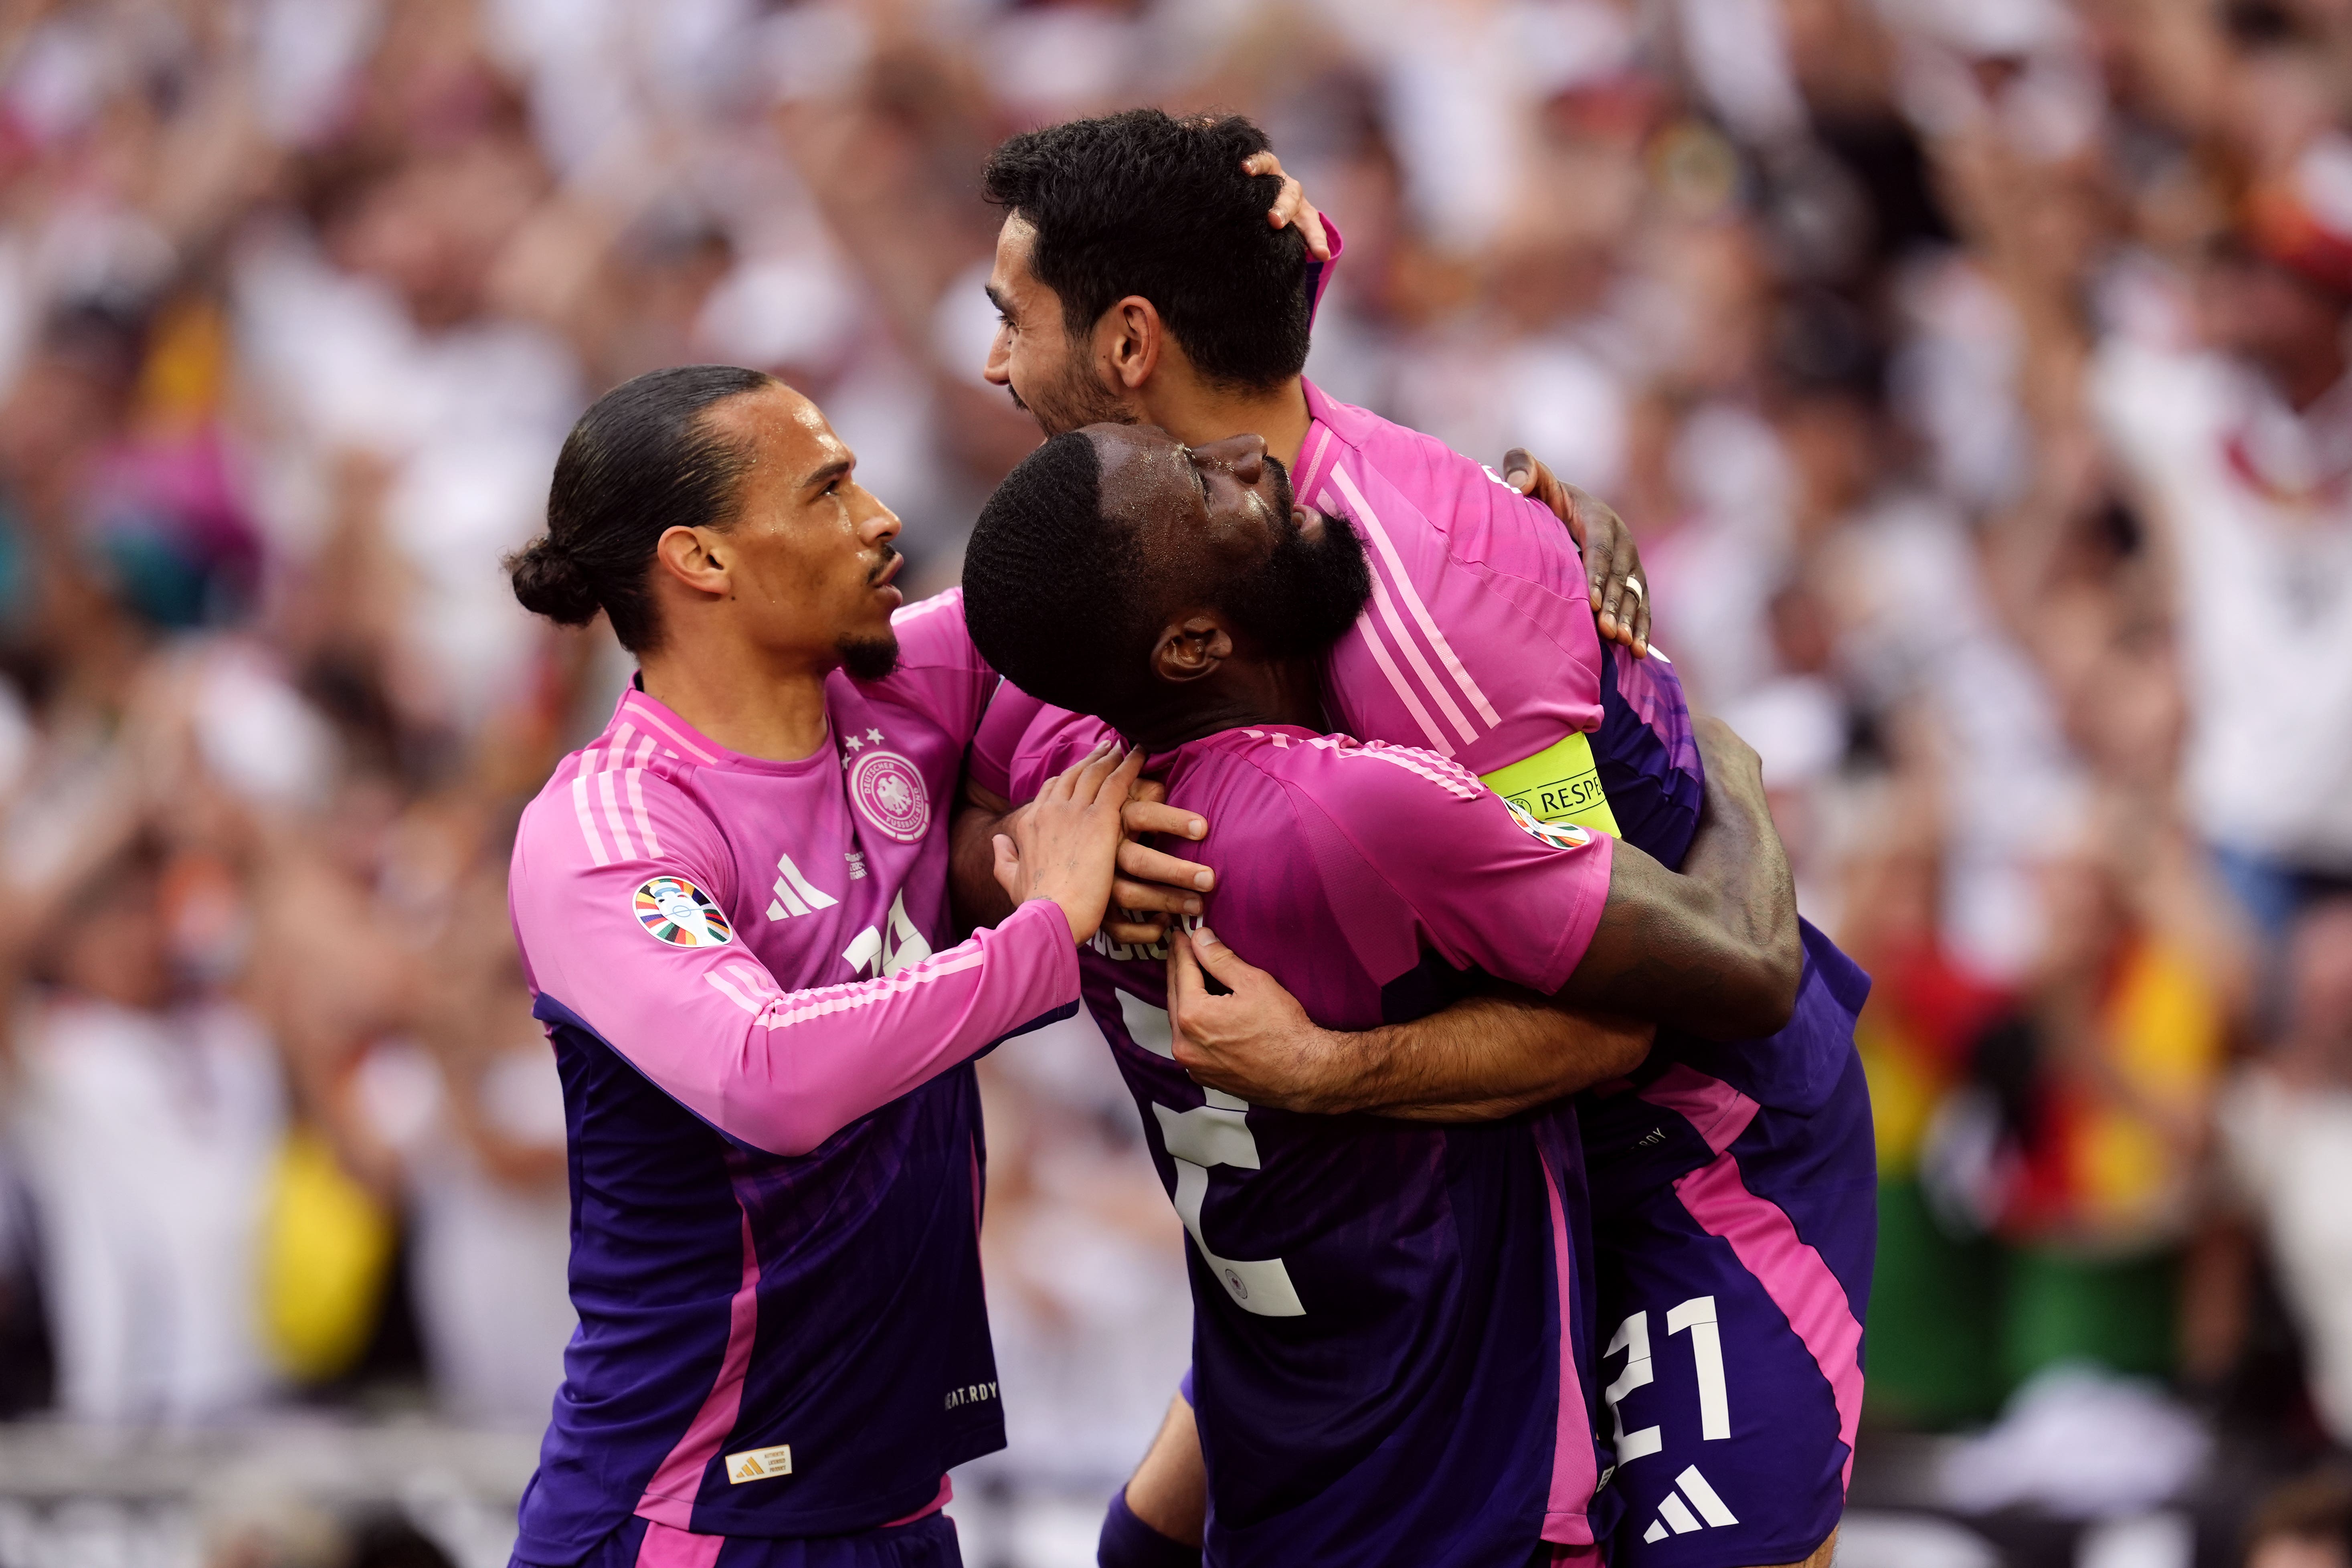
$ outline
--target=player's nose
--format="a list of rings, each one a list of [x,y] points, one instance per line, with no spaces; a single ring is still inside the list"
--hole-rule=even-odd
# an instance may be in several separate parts
[[[1195,459],[1204,466],[1224,469],[1244,485],[1255,485],[1263,474],[1266,449],[1265,439],[1256,434],[1244,434],[1192,448]]]
[[[860,490],[866,510],[859,521],[858,533],[866,547],[871,548],[895,539],[901,531],[902,524],[898,515],[877,497],[860,487]]]

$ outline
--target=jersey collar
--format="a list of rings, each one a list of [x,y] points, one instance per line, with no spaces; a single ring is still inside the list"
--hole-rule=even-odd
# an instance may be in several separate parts
[[[1297,500],[1327,511],[1331,510],[1316,499],[1329,476],[1342,448],[1360,446],[1370,417],[1365,411],[1332,399],[1310,380],[1302,376],[1301,383],[1309,408],[1311,423],[1292,482]]]
[[[795,775],[813,772],[821,764],[836,762],[837,750],[828,707],[825,742],[809,756],[789,762],[751,757],[731,750],[709,738],[657,700],[642,690],[640,676],[623,692],[606,732],[609,737],[626,723],[696,766],[780,775]]]

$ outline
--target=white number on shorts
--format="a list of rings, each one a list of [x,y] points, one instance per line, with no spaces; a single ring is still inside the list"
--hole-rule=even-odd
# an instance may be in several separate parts
[[[1615,1422],[1614,1439],[1617,1462],[1622,1465],[1660,1450],[1663,1446],[1662,1431],[1655,1424],[1630,1434],[1625,1429],[1622,1402],[1633,1392],[1652,1383],[1654,1379],[1646,1312],[1637,1311],[1625,1319],[1612,1338],[1603,1357],[1625,1351],[1628,1358],[1623,1373],[1603,1393]]]
[[[1702,1441],[1728,1439],[1731,1436],[1727,1387],[1714,1296],[1690,1298],[1666,1312],[1668,1335],[1689,1333],[1698,1396]],[[1633,1392],[1655,1380],[1646,1311],[1636,1311],[1623,1320],[1603,1355],[1627,1354],[1625,1369],[1603,1392],[1613,1415],[1617,1462],[1622,1464],[1662,1450],[1662,1429],[1654,1425],[1627,1433],[1622,1402]]]
[[[1689,1332],[1691,1340],[1699,1401],[1703,1440],[1727,1439],[1730,1436],[1727,1387],[1714,1299],[1711,1295],[1686,1300],[1668,1311],[1667,1321],[1669,1335]]]

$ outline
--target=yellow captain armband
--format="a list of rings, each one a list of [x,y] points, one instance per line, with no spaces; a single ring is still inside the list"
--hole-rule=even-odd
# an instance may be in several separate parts
[[[1482,776],[1482,782],[1495,793],[1516,805],[1540,822],[1577,824],[1618,837],[1622,836],[1604,792],[1587,735],[1574,731],[1538,753]]]

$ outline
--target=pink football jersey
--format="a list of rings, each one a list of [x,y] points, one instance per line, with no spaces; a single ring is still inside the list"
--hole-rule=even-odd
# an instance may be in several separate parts
[[[971,647],[953,593],[899,612],[900,670],[881,681],[827,680],[828,742],[809,758],[775,763],[730,752],[640,689],[626,692],[604,734],[563,762],[523,816],[513,857],[509,901],[528,977],[564,1083],[573,1215],[570,1284],[581,1321],[520,1520],[518,1561],[572,1564],[632,1515],[686,1538],[824,1536],[880,1527],[938,1503],[948,1469],[1004,1441],[977,1251],[984,1155],[973,1057],[1003,1037],[1076,1008],[1079,968],[1066,918],[1050,902],[1027,902],[996,928],[955,943],[945,905],[949,820],[961,756],[995,678]]]

